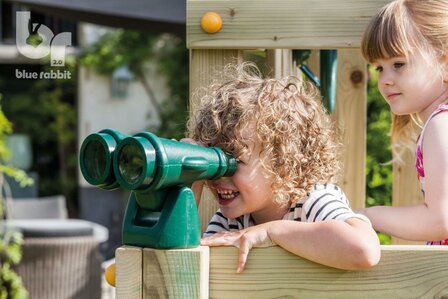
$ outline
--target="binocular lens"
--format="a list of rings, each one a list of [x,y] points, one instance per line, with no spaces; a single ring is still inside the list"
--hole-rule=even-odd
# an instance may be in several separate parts
[[[104,175],[107,165],[107,159],[105,150],[101,142],[93,140],[87,144],[85,148],[83,158],[83,162],[85,166],[85,170],[88,177],[96,181],[101,179]]]
[[[144,170],[145,157],[142,156],[142,151],[135,144],[129,143],[124,146],[121,150],[119,157],[119,169],[122,177],[130,184],[136,184],[139,180]]]

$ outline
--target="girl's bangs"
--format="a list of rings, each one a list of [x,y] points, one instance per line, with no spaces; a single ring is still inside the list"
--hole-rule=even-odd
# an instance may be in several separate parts
[[[362,53],[366,60],[371,63],[379,59],[403,56],[407,56],[411,47],[409,39],[407,35],[409,30],[405,28],[405,25],[397,19],[396,15],[382,11],[369,25],[364,34],[361,47]]]

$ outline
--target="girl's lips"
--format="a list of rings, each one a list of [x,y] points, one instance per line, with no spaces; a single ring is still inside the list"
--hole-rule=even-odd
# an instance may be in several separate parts
[[[233,192],[229,194],[222,194],[218,193],[217,195],[218,203],[220,206],[226,206],[230,204],[232,202],[238,197],[239,193],[240,192]]]
[[[391,93],[387,95],[387,99],[389,100],[393,100],[394,99],[400,95],[402,94],[400,93]]]

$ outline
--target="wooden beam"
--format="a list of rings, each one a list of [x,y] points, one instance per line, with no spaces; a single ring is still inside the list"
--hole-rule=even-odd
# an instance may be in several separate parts
[[[300,258],[278,247],[251,249],[245,271],[240,274],[236,273],[238,254],[238,249],[231,247],[212,247],[210,254],[210,298],[255,298],[259,299],[274,298],[361,298],[442,298],[448,294],[448,246],[382,246],[382,258],[378,265],[370,269],[358,271],[348,271],[331,268]]]
[[[144,291],[143,298],[173,298],[186,298],[209,299],[208,287],[209,273],[209,247],[198,247],[191,249],[167,250],[158,250],[147,248],[143,248],[143,279]]]
[[[187,0],[187,47],[193,49],[219,48],[224,49],[250,49],[259,48],[274,49],[279,48],[302,49],[359,47],[361,36],[368,22],[376,11],[390,0],[297,0]],[[221,15],[223,22],[222,30],[214,34],[206,34],[200,26],[200,20],[203,14],[210,11],[216,12]]]
[[[117,276],[117,298],[192,298],[255,298],[259,299],[276,298],[368,298],[445,298],[448,294],[448,246],[402,245],[387,245],[381,247],[382,256],[378,265],[369,269],[354,271],[335,269],[315,263],[292,254],[277,246],[265,248],[255,248],[251,250],[244,273],[236,273],[238,257],[238,249],[234,247],[201,247],[183,250],[164,250],[142,249],[144,261],[136,271],[144,276],[133,276],[133,271],[127,273],[127,279],[120,281],[124,276]],[[117,274],[124,274],[123,268],[129,269],[127,262],[135,264],[132,259],[124,258],[129,250],[136,250],[123,247],[117,257]],[[137,293],[133,297],[129,291],[135,285],[143,285],[143,297]]]

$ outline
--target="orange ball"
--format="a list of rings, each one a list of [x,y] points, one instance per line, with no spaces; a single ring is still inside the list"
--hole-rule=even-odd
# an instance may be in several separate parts
[[[105,278],[108,284],[114,287],[115,287],[116,269],[115,263],[113,263],[106,268],[105,273]]]
[[[221,30],[222,26],[222,20],[221,16],[217,13],[213,12],[206,12],[201,18],[201,27],[205,32],[210,33],[215,33]]]

